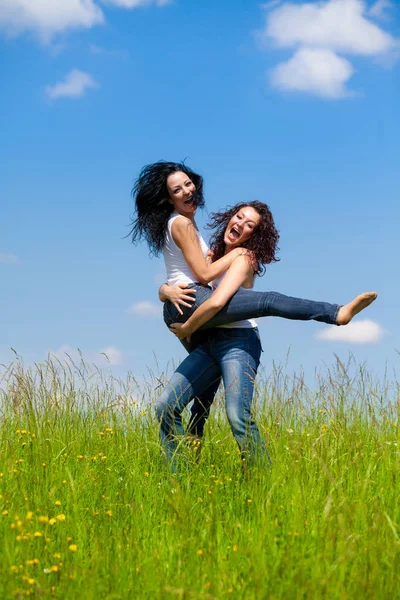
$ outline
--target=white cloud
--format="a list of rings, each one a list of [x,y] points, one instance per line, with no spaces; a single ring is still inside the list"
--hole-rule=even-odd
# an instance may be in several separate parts
[[[267,7],[265,27],[260,34],[261,41],[267,41],[281,48],[293,48],[295,53],[289,60],[278,65],[272,71],[271,78],[272,84],[281,89],[312,93],[325,98],[340,98],[351,95],[346,88],[346,84],[354,73],[354,68],[348,60],[339,54],[355,55],[385,59],[389,57],[395,58],[399,51],[400,42],[369,19],[372,10],[375,15],[381,14],[388,4],[385,0],[379,0],[369,12],[365,0],[326,0],[325,2],[289,3]]]
[[[61,362],[68,361],[68,357],[74,361],[72,362],[79,363],[82,359],[88,363],[93,363],[100,368],[108,365],[113,365],[113,366],[121,364],[123,359],[123,354],[116,348],[112,346],[107,347],[98,351],[82,351],[76,348],[74,348],[66,344],[64,344],[55,351],[50,351],[50,353],[58,358]]]
[[[10,253],[0,253],[0,264],[9,264],[7,265],[15,264],[19,264],[20,262],[19,258],[14,254]]]
[[[64,81],[51,85],[45,86],[45,94],[51,99],[56,99],[61,97],[78,98],[84,95],[87,89],[99,87],[90,74],[81,71],[77,69],[73,69],[70,73],[66,75]]]
[[[317,333],[315,337],[318,339],[328,341],[341,341],[358,344],[367,344],[379,342],[383,336],[385,332],[379,324],[371,320],[366,319],[358,321],[352,322],[346,326],[333,326],[325,329]]]
[[[171,3],[174,0],[103,0],[104,3],[109,4],[113,4],[119,7],[131,9],[129,8],[135,8],[143,6],[146,6],[154,4],[158,6],[163,6]]]
[[[49,42],[54,35],[70,29],[89,28],[104,22],[104,16],[102,11],[93,0],[0,0],[0,28],[4,29],[8,35],[17,35],[26,31],[32,31],[44,42]]]
[[[388,0],[377,0],[371,7],[369,11],[368,10],[368,15],[374,18],[379,19],[383,19],[387,18],[387,11],[392,8],[392,3]]]
[[[106,357],[111,365],[117,365],[121,364],[122,360],[122,353],[116,348],[112,346],[107,346],[107,347],[101,350],[100,349],[100,353]]]
[[[18,35],[27,31],[32,32],[44,43],[50,42],[56,35],[69,30],[87,28],[104,23],[105,19],[103,11],[95,0],[0,0],[0,28],[5,31],[7,35],[13,36]],[[112,4],[120,8],[133,9],[141,6],[153,4],[157,6],[163,6],[170,3],[170,0],[103,0],[103,4]]]
[[[270,78],[273,86],[282,90],[306,92],[325,98],[339,98],[347,96],[350,92],[346,90],[346,83],[352,75],[354,70],[350,62],[343,58],[338,56],[330,50],[304,48],[299,50],[286,62],[280,64],[271,71]]]
[[[129,307],[127,311],[129,314],[142,316],[147,317],[160,317],[162,310],[161,304],[155,304],[149,301],[142,301],[133,304]]]
[[[362,55],[374,55],[387,52],[393,49],[397,43],[393,37],[367,18],[367,6],[363,0],[329,0],[325,2],[319,2],[299,4],[285,4],[270,12],[264,33],[266,37],[274,42],[280,47],[294,47],[302,46],[324,48],[339,52]]]

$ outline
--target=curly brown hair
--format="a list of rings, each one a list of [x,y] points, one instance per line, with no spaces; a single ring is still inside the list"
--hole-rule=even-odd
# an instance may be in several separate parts
[[[279,234],[276,228],[272,214],[268,206],[264,203],[257,201],[239,203],[223,212],[210,213],[210,221],[206,227],[210,229],[216,229],[210,240],[210,246],[213,253],[213,261],[217,260],[224,255],[226,246],[224,240],[224,236],[226,228],[230,220],[237,212],[245,207],[251,207],[257,211],[261,218],[259,224],[254,230],[251,236],[243,245],[244,248],[252,251],[252,264],[255,274],[262,276],[265,272],[265,264],[269,264],[281,260],[275,256],[279,248],[278,249]]]

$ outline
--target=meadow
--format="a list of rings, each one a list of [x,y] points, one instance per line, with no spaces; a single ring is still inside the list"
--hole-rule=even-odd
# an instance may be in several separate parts
[[[0,598],[116,599],[295,599],[400,598],[400,577],[399,438],[400,384],[395,380],[377,380],[362,366],[337,362],[315,377],[315,385],[309,390],[301,375],[289,375],[280,365],[258,377],[255,404],[258,423],[268,446],[274,466],[243,473],[239,454],[224,415],[221,397],[207,425],[206,438],[200,453],[183,442],[188,467],[177,475],[170,473],[162,460],[153,408],[167,375],[149,375],[148,381],[139,385],[131,375],[123,381],[84,363],[62,362],[50,357],[45,363],[25,367],[18,356],[13,363],[2,367],[0,386],[0,529],[1,533]]]

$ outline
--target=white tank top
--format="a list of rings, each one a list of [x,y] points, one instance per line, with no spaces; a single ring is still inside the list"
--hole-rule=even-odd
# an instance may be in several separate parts
[[[167,225],[167,230],[163,249],[163,253],[167,275],[167,283],[170,285],[174,285],[180,283],[189,284],[197,281],[185,259],[181,249],[177,245],[173,239],[171,232],[172,222],[182,215],[174,213],[170,216]],[[199,240],[201,249],[203,254],[206,258],[209,248],[198,230],[196,228],[196,233]]]
[[[226,324],[226,325],[217,326],[217,328],[257,328],[257,322],[253,319],[249,319],[245,320],[241,320],[236,322]],[[213,290],[217,287],[222,280],[225,274],[223,274],[211,283]],[[250,291],[251,288],[245,288],[241,287],[240,289],[244,289],[244,290],[248,289]]]

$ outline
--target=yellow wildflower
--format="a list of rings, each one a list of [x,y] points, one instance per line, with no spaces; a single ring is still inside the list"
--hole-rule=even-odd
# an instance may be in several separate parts
[[[69,546],[69,550],[72,552],[76,552],[77,550],[77,546],[76,544],[72,544]]]
[[[62,514],[62,513],[56,516],[57,521],[58,520],[61,521],[65,521],[66,519],[66,518],[65,514]]]

